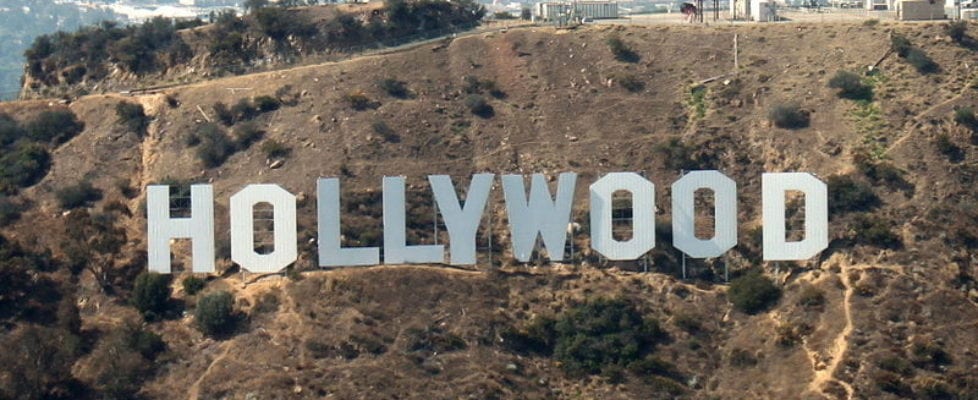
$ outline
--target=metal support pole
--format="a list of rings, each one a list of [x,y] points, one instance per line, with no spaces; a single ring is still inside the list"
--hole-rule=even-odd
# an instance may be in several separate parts
[[[433,203],[433,208],[432,206],[433,211],[434,229],[434,244],[438,244],[439,242],[439,238],[438,215],[438,210],[437,203]]]

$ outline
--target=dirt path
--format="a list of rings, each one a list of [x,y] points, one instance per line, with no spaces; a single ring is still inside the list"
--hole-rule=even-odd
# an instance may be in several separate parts
[[[849,347],[849,338],[854,328],[851,304],[851,300],[854,290],[848,279],[849,267],[843,263],[840,267],[840,279],[844,287],[844,295],[842,305],[845,318],[845,324],[841,332],[837,335],[827,356],[821,358],[818,352],[806,350],[811,358],[815,377],[809,385],[809,391],[816,393],[822,393],[823,387],[828,383],[834,381],[844,388],[847,394],[846,398],[851,400],[855,392],[850,384],[834,377],[840,363]],[[814,367],[821,361],[825,361],[825,367],[820,369]]]
[[[224,360],[230,353],[232,342],[223,342],[219,345],[223,347],[221,354],[212,361],[205,370],[189,389],[187,397],[190,400],[195,400],[199,399],[199,391],[201,385],[216,365]]]

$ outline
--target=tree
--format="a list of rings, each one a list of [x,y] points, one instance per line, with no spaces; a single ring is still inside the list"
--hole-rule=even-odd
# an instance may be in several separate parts
[[[167,306],[171,295],[170,280],[169,275],[165,275],[152,272],[143,272],[136,278],[132,294],[131,302],[143,315],[147,319],[153,319],[166,311]]]
[[[781,290],[767,277],[757,272],[752,272],[732,280],[727,295],[730,302],[738,309],[743,312],[750,314],[755,314],[771,306],[779,300],[781,295]]]
[[[233,298],[231,294],[225,291],[221,291],[204,296],[204,297],[198,301],[195,313],[195,319],[198,329],[205,334],[212,336],[217,336],[228,333],[233,329],[236,321],[233,309]]]

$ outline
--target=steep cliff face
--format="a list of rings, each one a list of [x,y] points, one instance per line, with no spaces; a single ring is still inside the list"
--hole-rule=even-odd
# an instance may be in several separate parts
[[[42,180],[16,195],[30,206],[2,232],[8,239],[66,261],[77,255],[77,227],[107,226],[123,232],[90,234],[92,238],[124,237],[111,251],[92,255],[101,265],[35,273],[62,282],[80,306],[82,329],[94,343],[76,356],[70,376],[95,391],[107,390],[109,333],[142,318],[130,304],[133,277],[145,269],[144,186],[153,183],[211,183],[215,191],[220,272],[209,278],[203,294],[189,294],[180,282],[189,274],[189,244],[175,243],[174,300],[188,311],[148,322],[143,329],[160,335],[167,346],[126,389],[153,398],[588,398],[968,398],[976,391],[973,325],[978,319],[974,250],[976,245],[975,138],[973,49],[949,39],[943,25],[788,24],[760,26],[682,27],[592,27],[571,31],[532,28],[460,37],[399,52],[180,85],[151,95],[84,95],[67,106],[84,124],[84,131],[52,151],[53,164]],[[587,226],[587,185],[607,172],[641,171],[657,185],[659,240],[647,262],[609,263],[588,252],[588,229],[574,233],[575,258],[564,264],[521,265],[511,261],[503,195],[491,196],[480,240],[492,237],[493,252],[483,251],[476,267],[387,266],[316,270],[315,179],[341,177],[345,245],[381,245],[380,187],[382,176],[406,176],[409,188],[409,239],[416,244],[435,241],[427,174],[449,174],[461,188],[475,172],[557,175],[565,170],[579,173],[573,221]],[[764,171],[811,171],[830,185],[830,247],[817,258],[798,263],[763,263],[759,254],[760,177]],[[228,197],[251,183],[275,183],[299,196],[300,261],[283,277],[245,274],[227,260]],[[740,243],[720,260],[686,260],[688,279],[681,279],[682,255],[669,244],[670,185],[683,171],[716,168],[737,181]],[[222,290],[230,292],[241,315],[236,330],[214,339],[199,332],[192,317],[202,296]],[[764,289],[757,273],[773,282],[782,295],[748,314],[741,305],[743,291],[724,282],[724,266],[733,279]],[[891,36],[905,37],[940,68],[922,73],[907,56],[889,55],[868,74],[864,72],[891,48]],[[839,69],[856,72],[872,92],[858,100],[843,98],[827,84]],[[66,213],[58,191],[84,180],[101,191],[101,198]],[[149,118],[143,134],[132,131],[113,112],[119,102],[140,104]],[[57,103],[0,103],[0,111],[22,120]],[[611,310],[620,326],[599,341],[587,336],[608,325],[595,310]],[[639,363],[616,351],[632,338]],[[737,35],[740,71],[733,71],[733,35]],[[630,308],[614,308],[598,299],[622,299]],[[644,339],[635,339],[624,329],[641,327]],[[23,329],[24,321],[7,319],[8,325]],[[779,127],[788,111],[791,129]]]

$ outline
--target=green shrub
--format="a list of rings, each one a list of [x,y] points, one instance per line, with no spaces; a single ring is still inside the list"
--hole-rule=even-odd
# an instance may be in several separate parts
[[[469,94],[465,100],[465,105],[470,111],[473,114],[483,118],[490,118],[494,116],[494,109],[481,95],[475,94]]]
[[[600,373],[609,368],[623,368],[643,359],[651,352],[655,344],[664,338],[664,333],[654,319],[647,319],[631,304],[624,300],[595,299],[574,307],[562,314],[554,324],[555,336],[554,357],[561,362],[562,369],[570,375],[575,376]]]
[[[640,56],[634,51],[623,41],[618,36],[613,36],[607,39],[607,43],[616,60],[624,62],[635,63],[640,60]]]
[[[18,122],[8,115],[0,113],[0,147],[4,147],[26,136],[26,132],[22,126]]]
[[[59,189],[56,193],[56,197],[61,207],[66,210],[90,205],[93,202],[102,199],[102,191],[96,188],[88,181],[82,181],[77,184]]]
[[[963,43],[967,36],[967,22],[963,20],[949,22],[945,27],[945,33],[954,41],[958,43]]]
[[[115,109],[118,123],[124,126],[130,131],[141,137],[146,134],[146,130],[149,124],[149,119],[145,113],[142,105],[128,102],[121,102],[117,104]]]
[[[869,210],[876,207],[880,204],[880,200],[869,185],[858,180],[852,176],[848,175],[833,175],[828,177],[826,181],[829,194],[829,209],[832,214],[839,214],[849,212]]]
[[[206,285],[206,281],[191,275],[186,277],[182,281],[182,286],[186,294],[191,296],[196,294],[202,290]]]
[[[221,128],[213,124],[203,124],[197,131],[195,135],[200,141],[197,151],[198,158],[202,161],[205,167],[212,168],[220,166],[232,155],[237,151],[235,143],[223,132]]]
[[[275,140],[269,140],[265,141],[262,145],[262,151],[268,159],[283,158],[287,157],[291,153],[291,149],[285,145]]]
[[[868,19],[863,21],[863,26],[869,27],[873,27],[879,24],[880,20],[878,19],[872,18],[874,19]]]
[[[939,65],[930,58],[921,48],[913,47],[907,52],[906,59],[919,73],[924,74],[934,73],[939,71]]]
[[[235,143],[237,148],[242,149],[247,149],[254,143],[260,140],[264,135],[266,133],[255,124],[250,122],[246,122],[236,127],[233,132],[235,137]]]
[[[255,118],[259,113],[258,108],[247,99],[240,99],[235,105],[230,108],[230,113],[232,114],[234,123],[245,121]]]
[[[762,274],[757,272],[750,272],[731,281],[727,296],[729,301],[740,311],[750,314],[755,314],[767,309],[777,303],[781,296],[781,290],[768,278]]]
[[[18,188],[30,186],[40,181],[47,173],[50,167],[51,157],[47,150],[42,145],[21,141],[15,144],[13,150],[5,150],[0,156],[0,191],[7,194],[15,193]]]
[[[142,314],[146,319],[151,320],[163,315],[167,310],[171,292],[170,284],[171,280],[170,276],[153,272],[143,272],[136,277],[131,295],[131,302]]]
[[[828,82],[828,86],[834,89],[838,89],[838,96],[844,98],[856,100],[872,100],[873,95],[871,87],[862,83],[862,79],[858,74],[843,70],[839,70]]]
[[[509,328],[500,333],[503,340],[503,345],[509,349],[521,353],[534,353],[548,356],[552,354],[556,336],[555,325],[557,320],[547,317],[538,317],[533,320],[523,329]]]
[[[970,107],[962,107],[956,109],[954,113],[954,120],[959,124],[973,130],[978,130],[978,118],[975,113],[974,109]]]
[[[898,235],[891,230],[892,222],[883,218],[870,215],[862,214],[853,221],[852,226],[855,236],[855,240],[857,243],[884,248],[896,249],[902,247],[902,241],[899,235]]]
[[[777,127],[787,129],[797,129],[809,126],[809,116],[808,112],[801,110],[800,105],[794,101],[788,103],[776,105],[769,110],[768,117],[771,122]]]
[[[277,110],[281,107],[282,103],[279,99],[271,96],[263,95],[254,98],[254,102],[255,106],[259,112],[268,112]]]
[[[65,142],[74,137],[84,129],[84,124],[78,120],[74,113],[68,110],[43,111],[34,119],[29,122],[25,127],[29,137],[33,140],[41,142],[51,142],[55,144],[60,144]]]
[[[387,78],[379,82],[379,86],[389,95],[396,98],[405,98],[409,97],[410,93],[407,87],[405,82],[394,79]]]
[[[229,333],[234,329],[237,321],[233,308],[233,298],[231,294],[225,291],[221,291],[204,296],[198,301],[195,313],[195,321],[199,330],[205,334],[211,336],[218,336]]]

